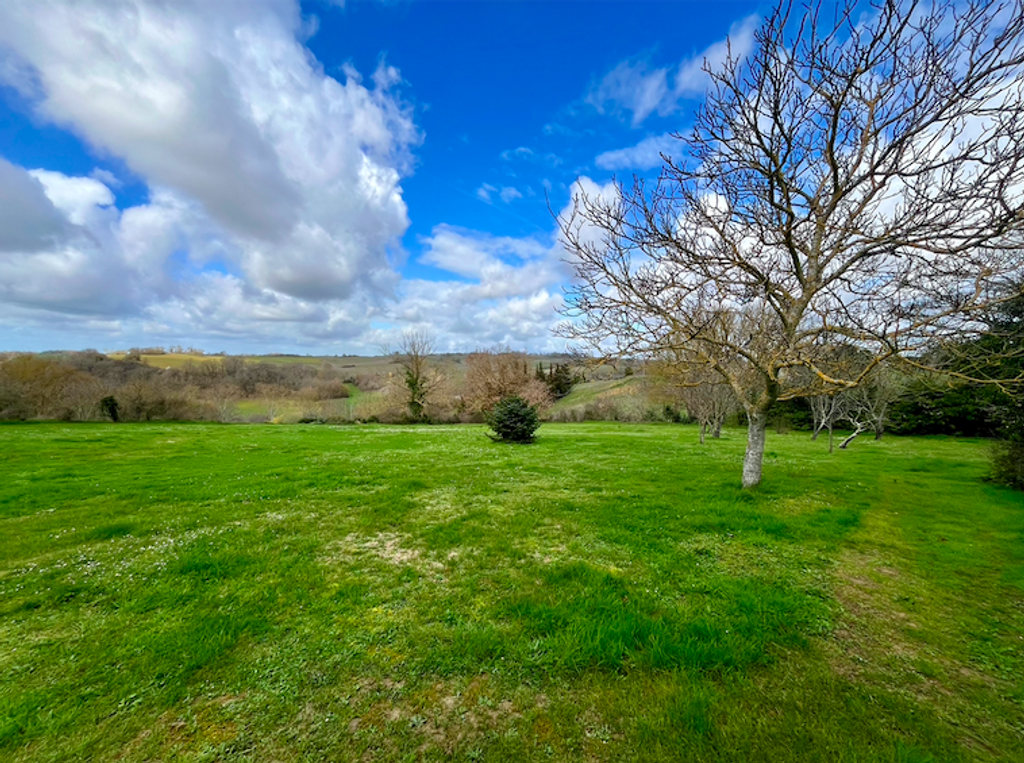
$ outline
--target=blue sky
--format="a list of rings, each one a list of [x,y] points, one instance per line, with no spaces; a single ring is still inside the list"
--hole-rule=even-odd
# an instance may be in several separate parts
[[[427,329],[441,350],[464,351],[500,344],[536,351],[563,350],[566,343],[551,334],[567,276],[553,218],[577,192],[613,193],[610,180],[657,172],[659,153],[674,150],[670,132],[686,130],[705,85],[700,62],[722,58],[727,37],[737,52],[748,50],[764,4],[745,2],[590,2],[397,0],[300,3],[290,0],[152,1],[11,0],[0,5],[0,351],[181,345],[232,352],[376,353],[407,329]]]

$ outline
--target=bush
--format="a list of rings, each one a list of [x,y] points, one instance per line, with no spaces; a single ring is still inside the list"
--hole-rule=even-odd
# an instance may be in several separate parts
[[[99,407],[104,416],[108,417],[114,422],[119,422],[119,404],[115,397],[108,395],[100,400]]]
[[[993,445],[991,478],[994,482],[1024,491],[1024,442],[1009,440],[1004,440]]]
[[[339,379],[319,381],[314,385],[302,389],[299,394],[303,398],[307,400],[318,401],[322,401],[349,398],[350,393],[345,383]]]
[[[486,415],[486,423],[494,431],[496,436],[492,436],[492,440],[506,442],[528,443],[534,441],[534,434],[540,424],[536,408],[517,396],[502,398]]]
[[[991,479],[995,482],[1024,491],[1024,399],[1018,398],[1009,402],[999,413],[998,418],[1002,426],[1000,434],[1002,439],[993,446]]]
[[[902,397],[891,406],[889,417],[890,423],[889,430],[898,435],[927,435],[936,434],[973,437],[989,437],[998,435],[1001,422],[998,412],[1007,405],[1007,399],[996,387],[967,384],[940,387],[925,381],[920,381],[910,385]]]

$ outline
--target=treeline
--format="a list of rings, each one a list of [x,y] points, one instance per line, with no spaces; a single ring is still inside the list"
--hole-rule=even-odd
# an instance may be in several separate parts
[[[479,422],[500,399],[516,396],[541,409],[569,392],[580,377],[565,364],[533,365],[527,354],[498,348],[479,351],[457,361],[430,355],[415,358],[396,352],[382,373],[359,373],[330,364],[264,362],[229,356],[187,361],[179,367],[159,368],[143,363],[141,351],[128,353],[124,359],[115,359],[95,351],[0,356],[0,420],[54,419],[68,421],[143,421],[166,420],[191,421],[284,421],[342,423],[357,421],[391,423],[420,422]]]
[[[245,398],[290,399],[313,402],[348,397],[349,389],[341,375],[330,365],[282,364],[249,361],[235,357],[225,357],[214,360],[186,362],[181,368],[159,369],[145,364],[134,354],[120,361],[93,350],[49,355],[13,354],[0,362],[0,420],[39,418],[76,421],[111,419],[118,421],[183,420],[225,421],[233,418],[236,403]]]
[[[397,371],[386,375],[380,392],[354,409],[354,415],[360,419],[390,423],[442,423],[483,422],[488,411],[504,399],[519,398],[537,410],[546,410],[551,403],[565,396],[583,378],[567,364],[551,363],[546,369],[542,363],[533,368],[528,354],[501,347],[473,352],[459,362],[441,360],[430,355],[431,343],[415,337],[391,356]]]
[[[1014,405],[1014,398],[996,388],[978,384],[951,382],[947,380],[923,377],[909,382],[878,421],[877,426],[865,427],[864,431],[878,438],[884,433],[899,435],[939,435],[992,438],[1001,436],[1005,432],[1006,414]],[[779,403],[770,421],[777,431],[799,430],[813,433],[820,423],[815,414],[815,398]],[[839,416],[834,423],[845,429],[855,428],[849,417]]]

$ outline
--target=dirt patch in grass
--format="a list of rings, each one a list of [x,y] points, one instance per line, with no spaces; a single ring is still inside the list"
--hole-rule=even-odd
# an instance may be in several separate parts
[[[411,546],[411,539],[409,535],[387,532],[381,532],[371,535],[363,535],[355,533],[348,534],[343,540],[334,542],[328,545],[327,552],[322,558],[325,563],[346,562],[358,557],[373,556],[393,566],[437,566],[437,563],[431,563],[421,558],[422,553],[420,549]]]
[[[348,722],[347,731],[354,735],[379,732],[393,738],[399,735],[409,735],[420,755],[437,749],[448,755],[473,746],[486,736],[506,732],[524,716],[512,699],[495,695],[488,674],[482,674],[468,679],[441,680],[417,691],[405,692],[401,682],[392,683],[388,690],[386,680],[362,686],[360,690],[372,703],[357,717]]]
[[[235,740],[239,733],[238,723],[225,716],[225,711],[234,703],[244,700],[248,694],[244,693],[239,695],[225,695],[209,699],[197,699],[174,710],[168,710],[159,715],[151,726],[143,729],[122,749],[115,759],[134,759],[142,755],[147,759],[164,760],[173,757],[172,753],[191,751],[218,746]]]

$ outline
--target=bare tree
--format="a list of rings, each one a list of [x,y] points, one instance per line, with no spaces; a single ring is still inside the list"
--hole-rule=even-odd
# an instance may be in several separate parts
[[[476,412],[488,410],[505,397],[518,396],[534,407],[550,403],[550,393],[546,384],[535,377],[528,356],[521,352],[514,352],[505,346],[489,350],[479,350],[467,356],[464,403],[468,409]]]
[[[282,400],[287,397],[290,392],[288,388],[275,384],[260,383],[256,385],[256,391],[262,399],[264,406],[264,411],[265,421],[268,423],[273,423],[282,412]]]
[[[744,60],[730,54],[720,68],[708,70],[710,87],[692,128],[652,189],[639,180],[614,195],[579,195],[558,224],[577,279],[568,296],[564,334],[607,353],[631,357],[660,356],[668,350],[690,365],[711,368],[736,392],[750,420],[742,483],[748,488],[760,483],[767,418],[775,402],[855,388],[889,357],[921,367],[930,365],[927,346],[978,334],[983,311],[1018,294],[1024,222],[1024,1],[876,1],[865,15],[853,1],[830,15],[819,2],[807,6],[788,0],[769,16],[756,33],[754,51]]]
[[[847,417],[857,428],[857,422],[863,422],[862,431],[872,430],[876,441],[882,439],[890,408],[906,390],[909,377],[887,364],[876,367],[866,381],[847,393],[849,399]]]
[[[699,437],[701,445],[705,443],[706,434],[710,432],[713,438],[719,438],[726,418],[737,411],[739,403],[731,387],[723,382],[718,376],[705,373],[701,375],[693,375],[679,381],[679,394],[688,415],[697,420],[699,427]]]
[[[408,330],[401,337],[398,350],[390,352],[385,347],[385,354],[393,355],[394,361],[402,367],[404,372],[404,382],[407,393],[406,405],[412,420],[419,421],[424,418],[424,410],[432,392],[440,382],[440,377],[430,369],[428,360],[434,349],[435,340],[428,332],[421,330]]]
[[[808,398],[812,414],[813,424],[812,442],[817,439],[822,430],[827,430],[829,437],[829,452],[833,453],[833,432],[835,425],[846,416],[845,392],[837,391],[830,394],[816,395]]]

